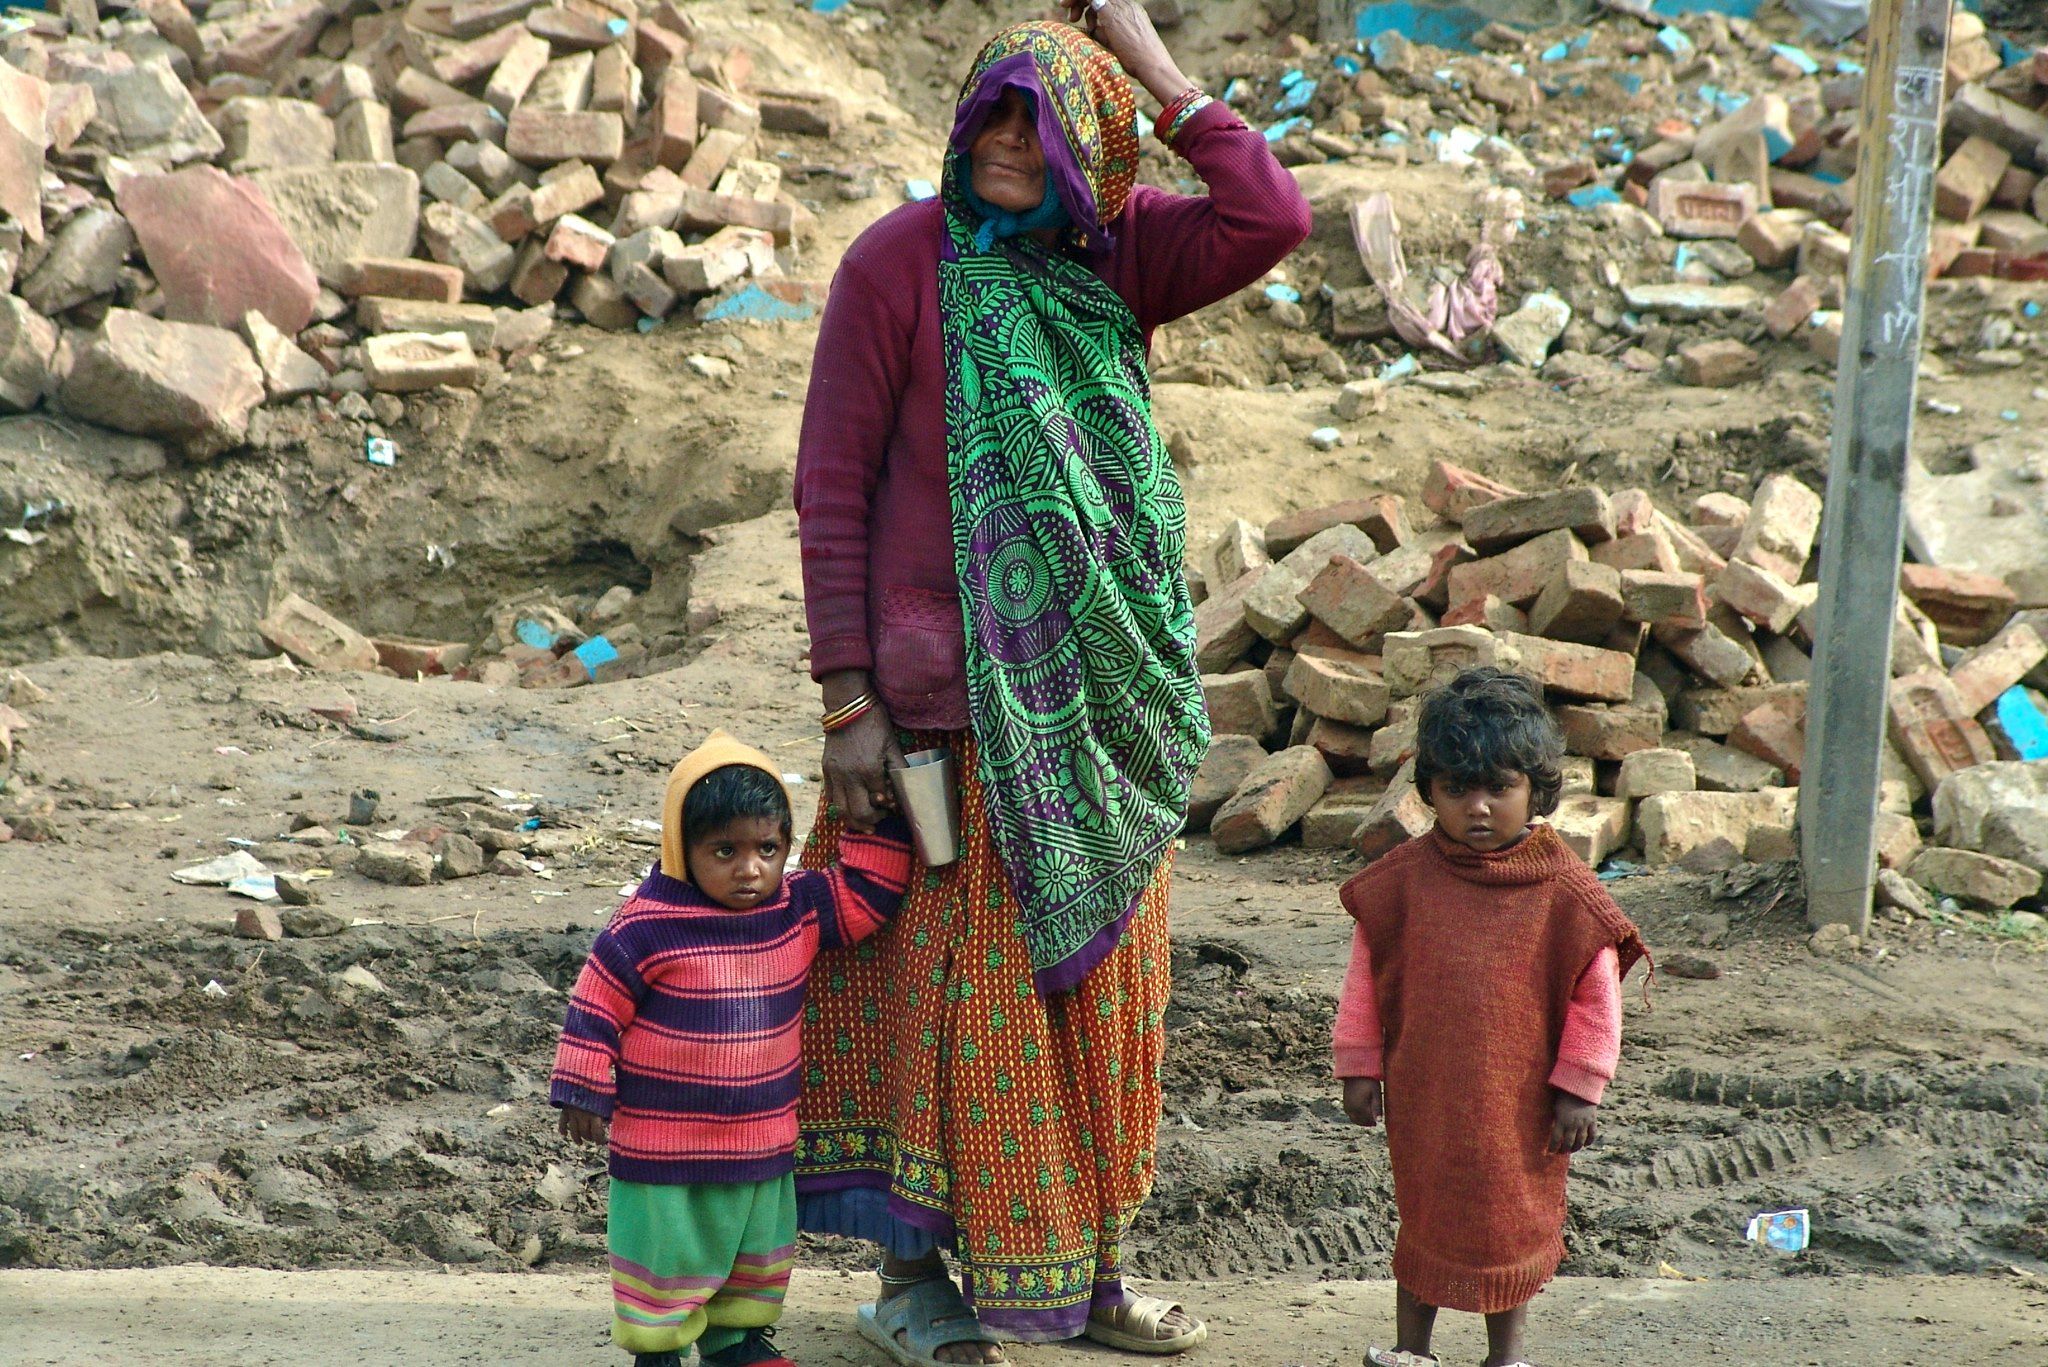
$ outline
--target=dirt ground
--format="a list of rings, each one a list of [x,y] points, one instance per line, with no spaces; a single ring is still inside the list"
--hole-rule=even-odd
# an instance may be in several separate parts
[[[784,757],[808,825],[819,771],[788,478],[815,326],[678,326],[635,337],[560,327],[537,370],[409,403],[395,470],[363,466],[358,433],[288,422],[270,448],[198,468],[41,417],[0,420],[0,490],[54,488],[68,508],[39,547],[0,546],[0,658],[42,688],[0,814],[46,817],[55,839],[0,846],[0,1361],[334,1361],[420,1360],[602,1360],[602,1163],[555,1137],[544,1084],[567,988],[593,934],[650,858],[661,780],[677,755],[722,725]],[[1883,923],[1859,952],[1810,952],[1794,868],[1625,879],[1612,886],[1659,953],[1700,955],[1720,972],[1629,992],[1626,1055],[1599,1146],[1576,1163],[1566,1276],[1539,1308],[1545,1362],[2048,1364],[2048,958],[1963,928]],[[1351,1362],[1388,1318],[1392,1204],[1383,1139],[1342,1121],[1326,1048],[1349,927],[1334,897],[1354,858],[1288,847],[1235,859],[1194,838],[1176,865],[1174,997],[1159,1185],[1132,1241],[1136,1273],[1181,1289],[1218,1328],[1208,1359],[1265,1366]],[[1498,367],[1442,390],[1402,385],[1328,453],[1305,440],[1331,419],[1336,384],[1255,299],[1235,299],[1160,334],[1159,422],[1190,442],[1191,541],[1221,525],[1384,489],[1413,495],[1431,458],[1450,457],[1509,481],[1644,483],[1668,506],[1784,468],[1822,480],[1832,376],[1801,350],[1779,346],[1760,385],[1706,392],[1619,371],[1564,386]],[[368,631],[476,641],[501,600],[544,590],[572,608],[621,582],[641,593],[629,618],[688,663],[646,678],[557,693],[389,678],[256,675],[253,624],[274,592],[295,588]],[[841,78],[865,121],[833,155],[875,175],[883,193],[844,201],[819,177],[820,236],[803,269],[822,282],[846,242],[934,164],[938,112],[992,9],[954,0],[917,25],[842,25],[726,2],[707,8],[735,27],[781,25],[793,74]],[[299,822],[339,830],[360,788],[383,794],[376,829],[539,821],[525,874],[398,889],[341,871],[316,883],[334,934],[262,944],[230,936],[236,900],[168,875],[247,840],[276,869],[332,867],[346,851],[282,841]],[[1989,369],[1967,360],[1985,318],[2014,312],[2019,287],[1970,283],[1936,290],[1924,391],[1962,410],[1922,417],[1915,444],[1931,463],[2048,419],[2039,368]],[[1303,169],[1319,230],[1285,269],[1304,292],[1359,283],[1342,206],[1368,188],[1394,193],[1414,261],[1462,258],[1477,179],[1449,168],[1341,165]],[[809,1360],[860,1362],[842,1312],[869,1289],[855,1245],[809,1243],[788,1336]],[[1510,292],[1584,286],[1613,247],[1546,209],[1509,259]],[[1260,11],[1220,6],[1174,41],[1207,80]],[[1795,1206],[1812,1212],[1813,1248],[1795,1257],[1761,1253],[1742,1238],[1750,1215]],[[1477,1358],[1475,1329],[1448,1324],[1447,1362]],[[687,371],[697,352],[734,361],[730,383]]]
[[[137,1272],[0,1274],[0,1362],[51,1365],[84,1362],[218,1363],[225,1355],[248,1367],[323,1367],[343,1356],[366,1367],[425,1361],[454,1364],[531,1360],[554,1364],[602,1361],[609,1312],[602,1279],[377,1271],[288,1273],[179,1267]],[[1882,1362],[1918,1367],[1987,1362],[2033,1367],[2048,1324],[2048,1292],[2026,1279],[1855,1276],[1786,1283],[1564,1278],[1537,1301],[1537,1330],[1550,1358],[1598,1367],[1716,1367],[1726,1363],[1835,1364]],[[1368,1343],[1386,1341],[1393,1294],[1390,1283],[1344,1281],[1274,1289],[1267,1281],[1235,1280],[1175,1286],[1207,1312],[1214,1337],[1197,1360],[1289,1367],[1351,1367]],[[799,1270],[778,1345],[806,1364],[874,1364],[850,1328],[851,1310],[874,1292],[871,1277]],[[1484,1354],[1483,1331],[1471,1317],[1446,1317],[1437,1336],[1443,1362],[1470,1365]],[[1091,1346],[1023,1347],[1010,1350],[1021,1367],[1067,1362],[1107,1364],[1130,1359]]]
[[[745,729],[817,790],[810,696],[801,675],[793,516],[785,511],[720,531],[697,560],[696,590],[721,606],[720,636],[684,668],[644,680],[554,694],[351,676],[360,734],[309,717],[341,703],[335,681],[250,679],[243,664],[184,656],[55,659],[26,670],[50,695],[31,734],[36,788],[55,797],[59,841],[0,845],[8,925],[0,969],[0,1261],[17,1268],[147,1267],[191,1263],[284,1269],[419,1268],[556,1273],[587,1295],[603,1249],[602,1165],[558,1140],[542,1098],[565,991],[596,928],[650,856],[647,822],[669,759],[714,724]],[[1601,1145],[1577,1165],[1566,1272],[1583,1278],[1704,1277],[1654,1294],[1719,1286],[1790,1339],[1788,1360],[1836,1363],[1853,1342],[1848,1318],[1790,1313],[1805,1298],[1852,1275],[1948,1274],[1899,1285],[1985,1307],[1986,1324],[2026,1324],[2048,1265],[2047,958],[1926,924],[1886,928],[1861,957],[1818,958],[1807,949],[1793,871],[1757,867],[1712,879],[1669,874],[1614,885],[1656,948],[1710,958],[1718,979],[1660,978],[1649,999],[1630,993],[1624,1078],[1610,1097]],[[1195,839],[1177,865],[1175,987],[1159,1186],[1133,1241],[1141,1276],[1242,1284],[1247,1327],[1260,1327],[1261,1285],[1315,1298],[1317,1283],[1385,1276],[1393,1231],[1384,1141],[1343,1123],[1327,1076],[1327,1039],[1349,926],[1333,896],[1353,858],[1290,848],[1230,859]],[[350,791],[377,787],[392,827],[530,801],[544,820],[532,875],[397,889],[345,873],[317,885],[341,932],[265,945],[231,937],[232,898],[171,881],[169,871],[249,838],[282,867],[332,857],[275,842],[297,815],[338,825]],[[1759,1253],[1741,1238],[1750,1214],[1797,1205],[1813,1211],[1814,1247],[1796,1258]],[[1236,1362],[1309,1362],[1334,1326],[1284,1347],[1250,1333]],[[858,1248],[824,1240],[806,1252],[814,1267],[857,1268]],[[1967,1340],[1955,1361],[2017,1362],[2013,1347]],[[344,982],[350,967],[368,968],[382,989]]]

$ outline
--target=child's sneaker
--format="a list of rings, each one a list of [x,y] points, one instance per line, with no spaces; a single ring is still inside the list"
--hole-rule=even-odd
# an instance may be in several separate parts
[[[772,1331],[765,1328],[749,1330],[740,1342],[720,1351],[703,1355],[702,1360],[706,1367],[798,1367],[792,1360],[778,1352],[772,1342]]]

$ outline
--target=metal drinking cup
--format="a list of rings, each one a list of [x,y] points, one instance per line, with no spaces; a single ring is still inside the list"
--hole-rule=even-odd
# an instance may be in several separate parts
[[[921,861],[928,867],[940,867],[954,862],[959,855],[960,798],[953,757],[949,749],[939,748],[906,755],[904,766],[889,771],[901,811],[911,827],[915,849]]]

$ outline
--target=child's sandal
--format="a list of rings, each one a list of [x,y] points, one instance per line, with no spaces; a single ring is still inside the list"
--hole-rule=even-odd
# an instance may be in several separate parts
[[[1418,1354],[1404,1350],[1384,1349],[1374,1346],[1368,1349],[1365,1360],[1367,1367],[1432,1367],[1440,1361],[1434,1354]]]

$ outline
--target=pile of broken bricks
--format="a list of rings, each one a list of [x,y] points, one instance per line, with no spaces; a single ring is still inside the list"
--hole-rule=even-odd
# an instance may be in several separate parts
[[[687,662],[691,635],[700,634],[719,620],[715,607],[691,608],[680,633],[665,633],[646,639],[638,623],[626,619],[637,598],[631,587],[616,584],[593,600],[569,604],[544,591],[525,594],[491,610],[487,635],[477,643],[370,636],[296,593],[284,593],[258,625],[259,634],[281,655],[249,665],[256,672],[377,673],[416,681],[433,678],[506,687],[557,689],[636,678],[677,668]]]
[[[1466,667],[1488,663],[1539,681],[1568,742],[1565,795],[1551,823],[1591,866],[1620,854],[1649,867],[1707,868],[1798,858],[1796,821],[1818,585],[1812,581],[1821,496],[1787,474],[1764,477],[1751,500],[1706,493],[1682,521],[1655,507],[1645,491],[1574,487],[1528,495],[1438,461],[1413,520],[1404,499],[1388,494],[1281,516],[1261,529],[1235,520],[1193,558],[1198,662],[1216,739],[1196,778],[1191,823],[1229,854],[1257,849],[1296,833],[1305,847],[1355,850],[1369,862],[1433,823],[1412,779],[1417,716],[1424,694]],[[1878,843],[1881,868],[1978,907],[2004,908],[2039,896],[2048,861],[2048,805],[1966,819],[1942,814],[1987,784],[2048,786],[2048,584],[1989,577],[1910,563],[1902,568]],[[1922,846],[1924,827],[1945,847]]]
[[[244,444],[261,405],[317,394],[362,408],[369,392],[403,394],[445,385],[476,388],[495,366],[530,356],[562,308],[601,328],[628,329],[694,306],[704,313],[753,279],[787,305],[807,305],[806,287],[780,278],[810,220],[760,146],[761,133],[830,138],[841,116],[831,95],[756,88],[748,49],[710,34],[672,0],[418,0],[399,6],[354,0],[203,4],[154,0],[101,13],[96,0],[69,0],[46,11],[10,11],[0,58],[0,412],[24,412],[42,404],[121,431],[173,441],[200,458]]]
[[[1566,383],[1620,371],[1667,374],[1682,385],[1723,388],[1762,379],[1771,343],[1802,347],[1831,367],[1839,359],[1865,82],[1860,48],[1806,52],[1791,16],[1767,7],[1754,21],[1705,11],[1674,18],[1643,5],[1638,19],[1599,16],[1591,23],[1530,33],[1497,23],[1475,35],[1478,52],[1437,49],[1385,32],[1367,42],[1315,45],[1297,36],[1278,57],[1246,52],[1226,58],[1227,99],[1265,128],[1285,164],[1438,161],[1470,169],[1478,188],[1507,185],[1524,193],[1523,237],[1565,236],[1588,278],[1529,278],[1534,260],[1511,253],[1506,266],[1520,297],[1503,289],[1490,325],[1447,336],[1468,363],[1494,358]],[[1929,252],[1929,278],[2048,280],[2048,49],[2026,53],[1959,6],[1951,24]],[[1459,364],[1413,336],[1399,336],[1385,295],[1373,285],[1318,288],[1316,263],[1297,257],[1286,280],[1300,298],[1246,301],[1286,326],[1365,350],[1387,380],[1416,375],[1403,351],[1431,370]],[[2022,366],[2030,339],[2007,330],[1984,364]],[[1409,272],[1415,304],[1450,263]],[[1304,347],[1290,362],[1301,379],[1319,357]],[[1189,362],[1175,378],[1201,378],[1202,364]]]

